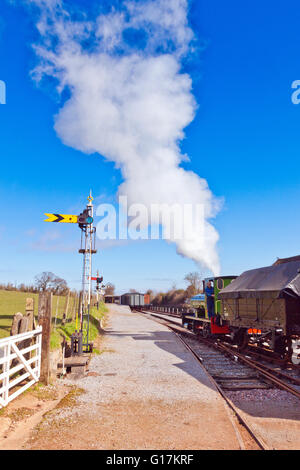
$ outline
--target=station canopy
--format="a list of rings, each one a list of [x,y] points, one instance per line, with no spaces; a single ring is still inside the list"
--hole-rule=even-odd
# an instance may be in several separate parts
[[[271,266],[246,271],[234,280],[226,287],[220,291],[219,298],[223,299],[236,298],[248,298],[252,297],[261,298],[287,297],[300,298],[300,256],[284,259],[279,259]]]

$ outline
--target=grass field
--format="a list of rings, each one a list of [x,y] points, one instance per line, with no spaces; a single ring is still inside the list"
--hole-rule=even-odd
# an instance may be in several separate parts
[[[61,324],[61,322],[57,323],[57,327],[53,328],[51,336],[50,344],[51,350],[57,349],[60,345],[62,341],[62,337],[65,336],[67,342],[76,328],[76,323],[74,320],[73,322],[69,322],[64,325]],[[89,341],[93,342],[96,338],[99,332],[98,327],[98,320],[103,318],[108,310],[104,303],[102,301],[99,305],[99,311],[96,307],[92,307],[90,311],[89,336]],[[79,329],[79,325],[77,325],[77,329]]]
[[[34,312],[37,319],[38,311],[38,294],[27,293],[12,291],[0,290],[0,338],[6,337],[10,335],[10,331],[14,314],[18,312],[25,314],[25,308],[26,298],[30,297],[34,299]],[[69,301],[68,316],[68,322],[64,325],[61,324],[62,317],[66,306],[66,297],[60,296],[53,296],[52,307],[52,324],[51,349],[55,349],[60,346],[62,335],[68,340],[70,336],[75,330],[75,322],[71,322],[72,313],[77,312],[78,306],[78,300],[76,303],[74,297],[70,297]],[[91,342],[98,335],[97,323],[97,319],[102,318],[107,310],[104,303],[100,303],[98,311],[95,307],[91,309],[90,333]]]

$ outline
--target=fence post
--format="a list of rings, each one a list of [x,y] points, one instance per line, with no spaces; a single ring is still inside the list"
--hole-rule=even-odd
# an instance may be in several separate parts
[[[38,312],[38,322],[42,327],[42,340],[41,363],[41,370],[40,381],[47,385],[49,384],[50,380],[50,346],[51,324],[52,302],[52,293],[46,291],[39,293]]]
[[[72,321],[75,321],[76,315],[76,308],[77,298],[77,294],[74,294],[73,310],[72,311]]]
[[[32,328],[29,327],[29,317],[27,316],[23,316],[20,321],[19,326],[19,333],[24,333],[31,330]],[[20,341],[18,344],[18,348],[21,349],[22,349],[31,345],[31,339],[25,339],[27,340]],[[27,361],[30,357],[30,352],[24,355],[24,356]],[[18,361],[16,358],[13,362],[13,364],[17,363]]]
[[[54,328],[56,328],[56,325],[58,313],[58,309],[60,297],[58,296],[57,295],[56,310],[55,317]]]
[[[25,306],[26,317],[28,317],[28,331],[34,330],[35,329],[34,310],[34,299],[32,298],[26,298],[26,308]]]
[[[70,292],[69,289],[66,297],[64,316],[65,322],[68,318],[69,303],[70,297]]]
[[[76,320],[76,330],[81,328],[81,321],[82,305],[82,291],[81,291],[79,296],[78,303],[78,314]]]
[[[23,317],[22,313],[19,312],[15,314],[13,318],[12,325],[10,332],[10,335],[13,336],[18,334],[20,329],[20,324],[21,320]]]

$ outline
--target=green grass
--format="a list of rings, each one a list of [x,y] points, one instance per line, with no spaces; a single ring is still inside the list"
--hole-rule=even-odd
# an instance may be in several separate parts
[[[25,309],[26,299],[29,297],[34,299],[34,312],[35,318],[37,318],[38,310],[38,294],[33,294],[29,292],[23,292],[0,290],[0,339],[10,335],[10,331],[14,314],[18,312],[25,314]],[[65,308],[66,302],[66,297],[55,295],[52,298],[52,323],[54,323],[56,314],[57,314],[57,324],[61,321]],[[70,296],[69,305],[68,317],[72,316],[74,298]]]
[[[10,331],[13,317],[18,311],[25,315],[25,310],[26,298],[34,298],[34,312],[36,319],[38,312],[38,294],[14,291],[0,290],[0,338],[2,338],[10,335]],[[65,309],[66,297],[60,296],[53,296],[52,305],[52,321],[54,324],[56,312],[57,312],[57,318],[59,324]],[[69,312],[68,314],[70,317],[73,309],[73,303],[74,299],[70,297],[69,306]]]
[[[50,347],[52,351],[60,347],[63,337],[64,336],[68,342],[71,337],[72,333],[74,333],[76,329],[76,323],[74,320],[73,322],[69,322],[64,325],[58,324],[56,329],[53,329],[50,340]],[[90,311],[89,336],[89,341],[93,342],[97,337],[99,333],[99,324],[98,320],[104,318],[105,314],[108,310],[104,303],[100,302],[98,311],[96,307],[92,307]],[[77,324],[77,329],[79,329],[79,324]]]
[[[34,299],[34,312],[37,319],[38,307],[38,294],[26,293],[21,292],[0,290],[0,338],[6,337],[10,335],[10,331],[14,314],[18,312],[25,314],[25,308],[26,298],[30,297]],[[74,300],[71,296],[69,302],[68,320],[66,324],[62,326],[62,316],[64,312],[66,302],[66,298],[61,296],[53,296],[52,307],[52,331],[50,341],[51,350],[54,350],[60,347],[62,340],[62,336],[65,336],[68,341],[76,328],[75,321],[70,321],[74,307]],[[90,341],[94,341],[98,334],[98,319],[103,318],[105,313],[107,310],[105,304],[100,302],[98,311],[96,307],[91,307],[90,318],[90,333],[89,337]],[[55,325],[55,319],[56,315],[56,326]]]
[[[35,306],[35,312],[37,312],[37,303],[38,295],[20,292],[0,290],[0,338],[2,338],[10,335],[10,331],[14,314],[18,312],[25,313],[25,306],[26,298],[30,297],[34,298]]]

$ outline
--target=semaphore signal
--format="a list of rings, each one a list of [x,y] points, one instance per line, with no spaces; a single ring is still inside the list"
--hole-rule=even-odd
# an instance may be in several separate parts
[[[95,244],[96,227],[93,226],[93,198],[90,191],[88,198],[88,203],[83,212],[78,215],[46,213],[47,218],[44,222],[67,223],[77,223],[81,231],[81,246],[79,250],[79,253],[83,254],[82,286],[81,297],[82,300],[80,304],[78,315],[80,322],[80,331],[81,337],[79,340],[85,348],[85,352],[90,352],[92,348],[92,345],[89,341],[89,319],[90,315],[91,293],[92,267],[92,255],[96,253]],[[79,338],[76,330],[76,341]],[[81,351],[81,347],[79,347],[77,351]],[[77,330],[77,318],[76,320],[76,328]]]
[[[44,220],[46,222],[66,223],[78,223],[78,216],[74,215],[60,214],[51,214],[45,213],[45,215],[49,218]]]

